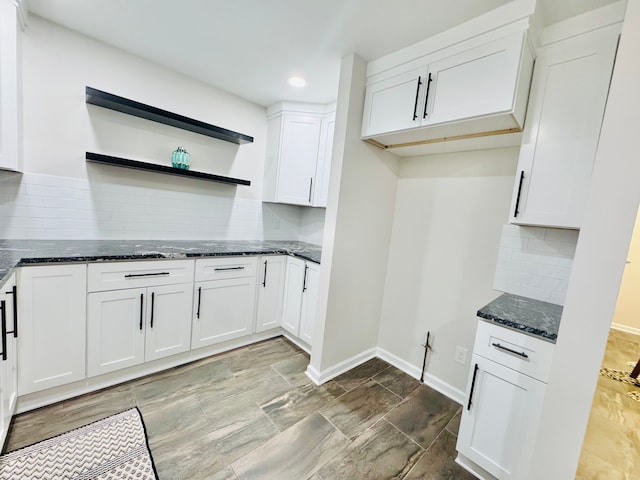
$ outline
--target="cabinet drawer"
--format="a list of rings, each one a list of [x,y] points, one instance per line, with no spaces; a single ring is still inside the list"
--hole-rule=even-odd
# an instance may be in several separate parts
[[[195,281],[201,281],[251,277],[255,277],[257,269],[257,257],[253,256],[241,256],[239,257],[223,257],[203,259],[196,260],[195,269]]]
[[[544,382],[548,379],[553,356],[554,344],[489,322],[479,321],[474,348],[474,353]]]
[[[88,291],[90,292],[163,285],[193,282],[194,274],[194,260],[160,260],[158,261],[123,262],[88,264]]]

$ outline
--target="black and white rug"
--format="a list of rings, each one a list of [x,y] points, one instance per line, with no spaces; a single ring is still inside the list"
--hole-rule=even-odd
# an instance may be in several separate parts
[[[128,410],[32,445],[0,456],[0,480],[34,479],[51,480],[112,480],[157,480],[158,478],[149,448],[144,424],[138,408]]]
[[[631,370],[628,371],[622,370],[613,369],[605,367],[601,367],[600,371],[600,375],[610,379],[638,387],[640,387],[640,381],[631,377],[630,376]],[[631,391],[627,392],[627,396],[636,401],[640,402],[640,391]],[[635,362],[627,362],[627,365],[632,367],[635,366]]]

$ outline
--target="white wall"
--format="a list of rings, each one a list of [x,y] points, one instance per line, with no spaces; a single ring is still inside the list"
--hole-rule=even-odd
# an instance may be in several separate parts
[[[636,334],[640,335],[640,295],[637,294],[640,290],[640,209],[637,216],[631,242],[627,258],[628,262],[625,266],[622,283],[617,301],[612,327]]]
[[[261,203],[265,149],[266,121],[264,108],[46,21],[32,15],[22,40],[24,143],[24,175],[0,173],[0,238],[133,238],[298,239],[301,227],[305,226],[305,238],[316,240],[321,236],[322,226],[317,216],[303,223],[302,208]],[[255,143],[240,146],[108,110],[85,103],[85,86],[90,86],[252,136]],[[179,145],[191,152],[191,169],[251,180],[251,187],[235,186],[85,163],[85,150],[155,163],[170,165],[171,152]]]
[[[366,77],[366,64],[360,57],[349,55],[342,60],[336,115],[336,125],[332,157],[332,169],[323,243],[323,260],[320,274],[317,319],[310,372],[317,380],[329,375],[336,367],[366,352],[375,352],[383,294],[396,191],[398,158],[360,140]]]
[[[426,381],[441,387],[454,398],[463,396],[478,318],[476,314],[478,309],[499,295],[492,287],[502,227],[507,217],[518,155],[518,148],[501,149],[434,155],[401,160],[379,337],[379,348],[407,363],[409,372],[419,376],[424,352],[422,347],[429,329],[433,348],[428,364]],[[453,361],[456,344],[468,349],[467,365],[461,365]]]
[[[561,480],[574,478],[598,376],[614,311],[640,198],[640,163],[638,159],[637,137],[640,130],[640,89],[640,63],[637,52],[640,41],[640,0],[629,0],[594,167],[591,185],[576,251],[537,438],[529,480]],[[620,442],[620,446],[637,452],[637,445],[630,444],[631,439],[617,438],[610,441]]]

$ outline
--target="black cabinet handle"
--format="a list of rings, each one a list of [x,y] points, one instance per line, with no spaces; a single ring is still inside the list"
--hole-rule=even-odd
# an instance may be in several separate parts
[[[2,351],[1,353],[3,362],[7,360],[7,344],[6,337],[7,333],[6,322],[6,304],[5,300],[0,301],[1,318]]]
[[[432,81],[432,75],[433,74],[429,73],[427,83],[427,88],[426,92],[424,108],[423,119],[427,117],[428,113],[427,112],[428,101],[429,95],[430,85]]]
[[[201,299],[201,295],[202,287],[198,287],[198,297],[197,310],[196,315],[199,320],[200,317],[200,311]]]
[[[263,284],[262,282],[263,288],[266,288],[266,284],[267,268],[267,260],[265,260],[264,263],[264,269]]]
[[[501,345],[502,344],[496,343],[492,343],[493,348],[494,347],[502,350],[519,356],[525,358],[529,358],[529,356],[524,352],[520,352]]]
[[[246,267],[242,266],[238,266],[236,267],[223,267],[215,268],[214,271],[229,271],[238,270],[242,270]]]
[[[418,77],[418,80],[416,90],[416,94],[415,98],[413,116],[412,120],[415,121],[417,118],[417,106],[419,95],[420,87],[422,83],[420,77]]]
[[[514,212],[514,217],[517,217],[519,213],[519,207],[520,201],[523,182],[524,176],[524,170],[522,170],[520,174],[519,184],[517,194]]]
[[[307,275],[308,267],[309,266],[305,265],[304,275],[303,282],[303,290],[301,291],[305,292],[307,288]]]
[[[475,384],[477,375],[479,368],[478,364],[476,362],[474,369],[474,373],[472,378],[472,382],[470,390],[467,408],[467,410],[470,410],[472,405],[472,401]]]
[[[11,290],[5,293],[13,296],[13,331],[7,332],[8,333],[13,333],[14,338],[18,338],[18,317],[17,296],[17,287],[14,285]]]
[[[150,327],[153,328],[154,316],[154,308],[155,296],[155,292],[152,292],[151,297],[151,306],[150,323]]]
[[[170,272],[158,272],[154,273],[134,274],[127,274],[123,277],[128,278],[146,277],[153,276],[163,276],[170,275]]]
[[[143,320],[144,300],[144,295],[145,294],[141,293],[140,298],[140,311],[139,328],[142,332],[143,326]]]
[[[313,183],[313,179],[311,176],[310,180],[309,195],[309,200],[308,198],[309,204],[311,201],[312,191]]]

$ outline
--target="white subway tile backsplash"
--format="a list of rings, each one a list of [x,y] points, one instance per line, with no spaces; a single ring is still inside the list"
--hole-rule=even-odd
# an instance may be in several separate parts
[[[0,238],[81,239],[248,239],[311,240],[315,243],[321,243],[324,215],[304,214],[305,208],[278,204],[263,204],[260,199],[247,196],[225,186],[218,189],[196,183],[191,191],[169,183],[153,184],[144,180],[132,179],[123,174],[121,182],[116,184],[97,180],[89,180],[25,173],[21,175],[0,176]]]
[[[563,305],[574,257],[578,236],[578,231],[533,227],[522,227],[514,225],[505,225],[503,229],[494,280],[495,289],[540,300]]]

